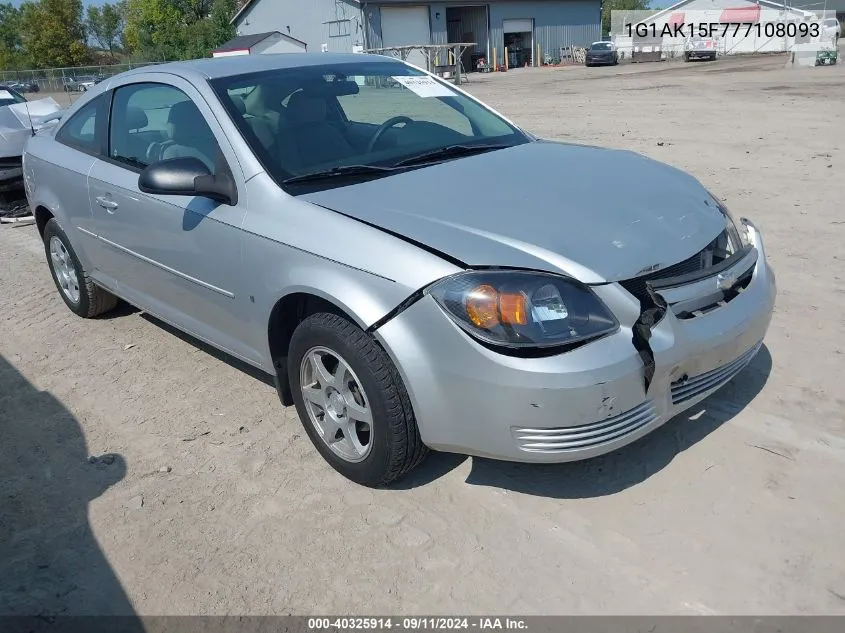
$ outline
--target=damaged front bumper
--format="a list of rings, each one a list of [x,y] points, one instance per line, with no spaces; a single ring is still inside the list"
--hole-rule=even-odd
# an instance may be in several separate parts
[[[641,437],[716,391],[744,368],[760,348],[770,322],[776,293],[774,276],[767,263],[760,233],[749,223],[748,236],[756,255],[741,291],[713,307],[699,305],[690,313],[691,296],[709,282],[719,289],[741,277],[750,261],[745,258],[714,276],[697,280],[695,289],[675,288],[661,291],[667,296],[663,317],[648,326],[648,340],[635,347],[635,329],[643,311],[639,301],[617,283],[598,286],[593,289],[615,313],[622,327],[614,334],[563,354],[539,358],[522,358],[504,355],[479,345],[450,320],[430,296],[426,296],[374,332],[401,372],[410,396],[423,441],[434,449],[515,461],[536,462],[575,461],[610,452]]]

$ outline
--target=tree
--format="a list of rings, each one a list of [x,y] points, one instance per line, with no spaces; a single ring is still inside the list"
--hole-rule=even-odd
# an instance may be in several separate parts
[[[150,60],[176,60],[207,57],[214,48],[234,37],[234,30],[229,23],[235,12],[236,0],[127,0],[124,40],[131,53]]]
[[[234,38],[237,34],[236,28],[231,22],[238,9],[236,0],[214,0],[210,13],[210,21],[212,25],[212,33],[213,39],[212,50]]]
[[[650,0],[604,0],[602,7],[602,34],[609,34],[611,31],[611,11],[647,11]]]
[[[0,4],[0,68],[6,70],[19,68],[25,65],[25,55],[20,34],[21,11],[9,3]]]
[[[24,3],[21,8],[20,32],[23,43],[33,66],[38,68],[75,66],[84,64],[89,56],[82,19],[83,11],[82,0],[37,0]]]
[[[86,24],[88,32],[102,49],[108,51],[113,62],[115,60],[114,51],[122,34],[124,21],[123,7],[116,4],[106,4],[101,7],[93,6],[88,6]]]

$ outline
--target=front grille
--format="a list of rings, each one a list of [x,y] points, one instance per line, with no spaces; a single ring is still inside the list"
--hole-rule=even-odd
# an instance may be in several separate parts
[[[723,245],[729,238],[726,231],[703,249],[689,258],[681,262],[642,276],[620,282],[620,285],[642,302],[648,305],[652,304],[645,284],[650,281],[661,280],[700,271],[719,263],[729,256],[724,250]]]
[[[631,410],[599,422],[570,427],[537,429],[527,428],[512,428],[512,433],[520,445],[520,449],[527,452],[548,453],[556,453],[595,447],[631,434],[652,422],[656,417],[654,406],[651,402],[647,401]]]
[[[672,403],[677,405],[694,398],[706,392],[719,388],[728,382],[750,363],[762,345],[762,340],[737,359],[727,364],[694,377],[680,380],[672,383],[671,388]]]

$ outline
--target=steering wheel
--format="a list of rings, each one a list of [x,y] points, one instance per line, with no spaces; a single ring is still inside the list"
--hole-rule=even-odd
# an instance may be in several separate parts
[[[409,124],[414,122],[412,119],[406,116],[396,116],[389,119],[379,126],[379,127],[374,134],[367,147],[367,153],[372,152],[376,144],[383,134],[389,129],[401,123]]]

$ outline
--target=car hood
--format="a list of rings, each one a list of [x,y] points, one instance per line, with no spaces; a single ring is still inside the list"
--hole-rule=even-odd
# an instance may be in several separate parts
[[[300,198],[380,228],[472,267],[512,267],[563,272],[590,284],[625,279],[680,262],[702,249],[725,229],[725,218],[699,182],[684,172],[632,152],[542,141],[538,141],[480,155],[463,158],[375,180],[304,195]]]

